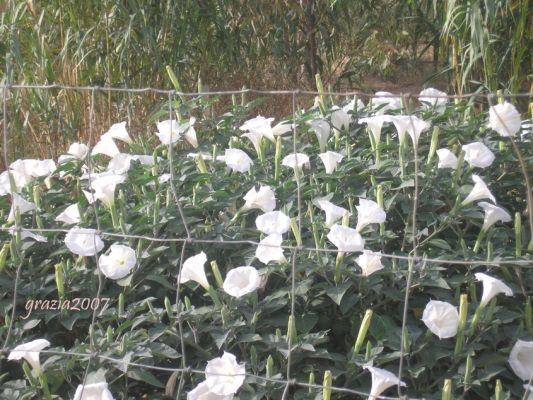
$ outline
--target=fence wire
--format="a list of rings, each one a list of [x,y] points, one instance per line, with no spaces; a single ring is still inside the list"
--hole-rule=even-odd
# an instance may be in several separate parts
[[[123,371],[131,367],[181,374],[175,398],[180,399],[188,374],[204,375],[205,371],[194,369],[187,365],[186,349],[183,332],[181,288],[181,275],[187,246],[195,244],[232,245],[239,246],[246,245],[257,247],[261,243],[251,240],[212,240],[193,238],[174,184],[174,144],[168,143],[168,154],[170,169],[170,189],[187,237],[170,238],[142,235],[102,231],[99,218],[99,201],[92,202],[96,220],[96,234],[92,234],[96,248],[96,236],[147,241],[154,243],[181,243],[181,250],[177,265],[175,306],[178,336],[177,345],[181,351],[181,368],[172,368],[136,362],[97,353],[94,341],[94,330],[98,312],[93,310],[89,331],[89,353],[48,350],[39,351],[44,354],[87,359],[82,385],[85,385],[93,360],[98,360],[106,362]],[[153,93],[167,95],[169,120],[171,133],[174,113],[172,105],[175,96],[193,97],[207,95],[219,95],[223,96],[249,93],[274,96],[291,96],[293,153],[297,154],[296,117],[297,96],[319,95],[344,96],[360,96],[365,98],[412,97],[459,99],[476,98],[486,98],[491,106],[499,94],[490,93],[471,93],[459,95],[377,94],[357,91],[339,92],[322,92],[303,90],[260,90],[250,89],[202,92],[182,92],[170,89],[144,88],[130,88],[62,85],[58,84],[40,85],[5,84],[1,86],[3,99],[3,154],[5,166],[9,169],[8,146],[8,92],[16,90],[60,90],[80,92],[85,91],[90,92],[89,125],[89,147],[87,161],[89,185],[91,185],[91,175],[95,173],[91,160],[95,98],[95,94],[100,91],[133,94]],[[425,255],[418,255],[417,230],[417,217],[419,184],[418,179],[418,145],[414,143],[414,180],[412,210],[412,250],[406,254],[379,254],[384,258],[407,261],[408,268],[403,309],[398,378],[402,378],[407,329],[406,324],[409,300],[415,263],[457,266],[499,266],[510,265],[521,268],[533,268],[533,258],[492,259],[488,260],[446,259],[446,254],[439,258],[430,258]],[[287,400],[291,385],[318,391],[323,390],[323,385],[300,382],[291,378],[292,336],[288,335],[287,365],[285,379],[276,379],[245,372],[246,377],[252,380],[284,385],[282,399]],[[290,250],[292,254],[291,267],[290,318],[295,318],[296,266],[296,257],[299,252],[341,253],[341,250],[304,246],[300,241],[296,246],[261,244],[266,247],[275,247]],[[11,316],[2,351],[6,355],[13,348],[10,343],[18,298],[18,287],[23,260],[20,254],[16,271]],[[24,228],[19,225],[19,219],[15,217],[15,228],[0,227],[0,231],[20,236],[23,231],[38,233],[68,233],[68,229],[42,228]],[[533,202],[530,179],[525,162],[514,139],[509,135],[513,149],[518,159],[525,182],[529,208]],[[295,168],[297,211],[297,237],[302,238],[302,220],[301,178],[299,170]],[[344,387],[329,386],[330,391],[368,397],[371,393]],[[402,400],[423,400],[403,395],[398,383],[398,397],[373,396],[377,399]],[[523,98],[532,97],[533,92],[505,94],[505,97]],[[104,279],[98,267],[97,298],[101,294]],[[128,120],[131,127],[131,97],[129,97]],[[533,215],[530,211],[529,220],[533,232]],[[98,266],[98,257],[96,253],[93,258]],[[218,374],[222,376],[237,376],[229,374]],[[503,125],[504,121],[497,115]],[[526,388],[524,399],[528,392]]]

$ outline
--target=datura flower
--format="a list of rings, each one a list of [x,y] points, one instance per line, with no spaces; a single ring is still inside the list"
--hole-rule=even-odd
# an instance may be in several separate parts
[[[10,212],[7,219],[7,222],[15,222],[15,214],[17,209],[20,216],[30,211],[37,210],[37,206],[33,203],[26,200],[23,197],[16,193],[12,193],[12,202]]]
[[[233,395],[237,392],[244,382],[246,372],[244,363],[240,364],[237,363],[236,356],[228,352],[224,352],[222,357],[219,357],[208,361],[205,371],[206,380],[205,381],[211,392],[220,396],[226,396]]]
[[[77,203],[76,203],[69,206],[55,218],[55,221],[59,222],[63,222],[67,224],[76,224],[80,222],[80,214],[79,209]]]
[[[11,187],[11,181],[8,175],[11,175],[15,187],[14,188],[16,192],[20,192],[25,187],[35,178],[49,175],[55,171],[56,166],[53,160],[49,159],[45,160],[27,159],[23,160],[19,159],[10,164],[8,171],[4,171],[0,176],[0,195],[4,195],[12,192]]]
[[[484,217],[484,221],[482,229],[486,231],[495,223],[499,221],[504,222],[510,222],[512,219],[509,213],[503,209],[499,207],[489,203],[485,202],[479,202],[478,205],[483,208],[485,213]]]
[[[107,132],[106,132],[100,137],[104,139],[116,139],[124,142],[130,144],[133,142],[127,131],[126,126],[126,121],[118,123],[112,125]]]
[[[437,168],[449,168],[456,169],[458,160],[456,156],[449,150],[445,148],[441,148],[441,149],[436,150],[439,160]]]
[[[320,153],[319,156],[323,163],[327,174],[332,174],[337,168],[339,162],[341,162],[344,157],[342,154],[336,152],[330,151],[328,151],[324,153]]]
[[[298,169],[300,172],[304,167],[308,167],[310,166],[309,162],[309,158],[306,154],[302,153],[291,153],[283,158],[282,163],[283,166],[286,166],[294,169],[294,170]]]
[[[368,276],[375,272],[380,270],[384,268],[381,262],[381,252],[373,252],[369,250],[363,250],[362,254],[355,259],[356,263],[361,267],[363,276]]]
[[[223,290],[228,294],[234,297],[239,298],[256,290],[260,286],[261,280],[259,273],[253,266],[242,266],[233,269],[228,272],[223,284]]]
[[[108,388],[108,384],[105,382],[98,382],[100,383],[86,384],[84,385],[80,384],[77,388],[73,400],[115,400],[112,394]]]
[[[72,227],[68,232],[65,238],[65,244],[72,253],[83,256],[94,256],[104,248],[104,244],[96,230],[76,227]]]
[[[373,116],[359,119],[359,122],[367,124],[368,128],[372,133],[376,145],[380,144],[381,135],[381,131],[384,123],[391,122],[391,117],[388,115],[377,115]]]
[[[9,167],[10,171],[17,173],[23,176],[28,183],[33,178],[46,176],[51,174],[55,171],[56,167],[55,162],[51,159],[40,160],[34,159],[27,159],[21,160],[19,159],[12,163],[11,163]]]
[[[344,252],[352,252],[363,251],[364,247],[364,240],[358,232],[354,229],[336,224],[331,227],[331,228],[327,236],[328,239],[336,246],[339,251]]]
[[[272,261],[277,263],[286,262],[286,259],[283,253],[283,248],[281,248],[282,239],[282,235],[278,234],[271,234],[262,239],[256,249],[255,255],[262,263],[267,264]]]
[[[389,92],[379,91],[375,93],[375,96],[371,100],[371,104],[373,109],[379,108],[375,115],[381,115],[390,110],[396,110],[401,108],[401,101],[399,97]]]
[[[336,106],[334,106],[331,111],[331,123],[332,127],[338,131],[348,130],[352,117],[347,111]]]
[[[325,212],[326,216],[325,224],[328,228],[345,215],[352,215],[345,208],[339,207],[327,200],[318,200],[317,203],[321,209]]]
[[[222,156],[218,156],[216,160],[225,162],[227,167],[234,171],[242,173],[249,172],[251,167],[253,163],[252,159],[242,150],[233,148],[225,149],[225,154]]]
[[[121,152],[118,148],[113,139],[108,137],[104,138],[101,138],[92,149],[91,154],[93,156],[99,154],[107,155],[108,157],[112,158]]]
[[[125,176],[121,175],[112,174],[99,177],[91,181],[91,187],[94,191],[94,198],[101,200],[104,205],[109,208],[113,206],[115,199],[114,200],[116,186],[122,183],[126,180]]]
[[[256,134],[261,137],[265,137],[274,142],[274,137],[272,132],[271,124],[274,118],[266,118],[260,115],[256,117],[248,120],[238,128],[244,132],[252,132]]]
[[[70,145],[66,155],[68,158],[72,158],[72,157],[78,160],[84,160],[87,155],[89,151],[89,150],[88,146],[82,143],[75,142]]]
[[[356,207],[358,214],[358,218],[356,227],[357,233],[363,230],[367,225],[375,223],[384,223],[386,219],[386,213],[375,201],[359,198],[359,206]]]
[[[212,392],[209,387],[206,381],[204,381],[199,384],[192,390],[187,393],[187,400],[231,400],[234,398],[233,394],[225,395],[218,395]]]
[[[489,166],[494,162],[495,156],[487,146],[480,142],[476,142],[465,145],[463,145],[462,148],[465,153],[464,159],[473,167],[485,168]]]
[[[505,103],[489,107],[489,127],[500,134],[502,136],[510,136],[514,137],[520,129],[521,123],[520,115],[516,108],[510,102],[503,102]]]
[[[116,280],[121,279],[128,275],[135,266],[137,261],[135,251],[131,248],[124,245],[114,244],[110,246],[110,251],[108,255],[101,255],[99,258],[99,270],[108,278]]]
[[[490,199],[493,203],[497,203],[494,197],[484,182],[478,175],[472,174],[472,179],[475,184],[469,195],[463,200],[462,204],[463,206],[475,201],[485,199]]]
[[[310,126],[310,130],[316,134],[317,139],[319,143],[320,151],[325,152],[327,144],[329,138],[331,133],[331,129],[330,125],[326,120],[322,119],[315,119],[308,122]]]
[[[185,260],[183,264],[180,276],[180,283],[185,283],[192,280],[200,284],[203,288],[207,290],[210,286],[205,273],[205,263],[207,262],[207,258],[206,254],[202,251],[200,253]]]
[[[476,273],[475,276],[476,280],[483,282],[483,293],[482,298],[480,303],[481,307],[485,307],[490,301],[493,297],[500,293],[503,293],[507,296],[512,296],[513,294],[512,289],[500,280],[497,279],[483,273]]]
[[[34,233],[30,230],[29,230],[22,228],[20,231],[20,236],[22,240],[29,239],[31,239],[38,242],[47,242],[47,238],[43,236]],[[9,228],[8,232],[14,237],[17,231],[17,230],[14,226],[10,228]],[[25,247],[23,244],[23,248]]]
[[[443,113],[446,107],[448,100],[447,93],[438,90],[434,88],[428,88],[423,90],[419,94],[419,100],[423,105],[424,108],[434,110],[438,113]]]
[[[115,174],[126,174],[130,168],[132,159],[133,159],[131,155],[126,153],[119,153],[114,156],[109,162],[106,170]],[[151,156],[149,157],[154,159]]]
[[[378,398],[378,396],[390,387],[399,385],[402,386],[406,386],[406,384],[395,376],[394,374],[384,369],[379,368],[366,365],[363,369],[367,369],[371,373],[372,377],[372,384],[370,393],[369,400],[373,400]]]
[[[181,124],[176,120],[172,119],[161,121],[156,123],[158,131],[156,133],[162,144],[167,145],[176,143],[182,136],[194,147],[198,147],[198,144],[194,125],[196,121],[195,117],[190,117],[189,121]]]
[[[272,141],[276,140],[272,132],[271,124],[274,118],[266,118],[260,115],[252,119],[246,121],[239,129],[245,132],[240,136],[247,137],[251,141],[258,155],[261,154],[261,142],[264,137]]]
[[[38,374],[41,372],[41,366],[39,357],[40,351],[45,348],[50,346],[50,342],[45,339],[37,339],[30,342],[19,345],[12,349],[8,357],[8,360],[19,360],[23,358],[29,363],[34,371]]]
[[[259,231],[268,235],[275,234],[281,235],[285,233],[289,230],[290,226],[290,218],[281,211],[272,211],[261,215],[256,218],[256,226]]]
[[[430,331],[439,337],[439,339],[451,338],[457,334],[459,323],[459,315],[456,307],[449,303],[441,301],[431,300],[426,306],[422,316],[422,320],[426,326],[430,329]]]
[[[514,373],[521,379],[525,381],[529,381],[533,375],[533,341],[528,341],[518,340],[513,347],[510,354],[509,359],[509,363]]]
[[[293,131],[293,128],[297,127],[296,126],[296,125],[288,123],[286,122],[288,121],[282,121],[274,126],[272,129],[272,135],[275,136],[280,136]]]
[[[275,195],[272,189],[268,186],[261,186],[257,191],[254,186],[248,191],[244,197],[245,203],[243,207],[245,209],[260,209],[264,212],[270,212],[274,210],[276,206],[276,202]]]

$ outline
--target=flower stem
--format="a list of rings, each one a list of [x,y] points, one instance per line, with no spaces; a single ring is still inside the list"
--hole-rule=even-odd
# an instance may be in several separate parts
[[[222,308],[222,304],[213,286],[209,285],[207,289],[207,291],[214,303],[217,308]]]
[[[41,387],[43,391],[43,398],[46,400],[51,400],[52,398],[49,389],[46,377],[42,371],[39,371],[39,373],[38,377]]]
[[[473,250],[474,254],[476,254],[478,253],[480,248],[481,242],[484,238],[486,234],[486,230],[482,228],[479,233],[474,246]]]

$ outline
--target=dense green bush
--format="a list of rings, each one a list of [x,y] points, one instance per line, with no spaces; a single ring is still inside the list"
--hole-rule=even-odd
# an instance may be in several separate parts
[[[215,98],[174,99],[145,123],[154,136],[142,141],[142,132],[126,131],[125,123],[114,125],[98,142],[90,156],[84,146],[76,143],[58,162],[16,161],[1,177],[0,215],[3,224],[0,275],[1,339],[9,358],[20,358],[14,347],[40,338],[50,341],[33,343],[41,353],[42,373],[22,362],[0,358],[0,398],[47,398],[46,387],[57,398],[72,398],[88,372],[88,382],[107,382],[114,398],[164,398],[191,391],[205,379],[199,370],[231,365],[230,352],[249,374],[242,385],[236,377],[232,383],[238,399],[281,399],[290,360],[290,378],[302,383],[330,382],[335,387],[370,393],[372,375],[387,370],[396,377],[401,362],[402,392],[410,397],[441,398],[443,387],[451,390],[450,398],[517,398],[524,393],[522,377],[509,359],[512,347],[533,335],[531,303],[531,252],[526,251],[531,237],[524,180],[513,144],[519,149],[523,167],[531,173],[533,154],[531,133],[508,102],[489,112],[475,113],[466,102],[430,99],[422,105],[392,97],[376,97],[370,105],[322,96],[313,109],[299,109],[271,129],[271,120],[250,115],[254,105],[244,99],[222,114],[205,117]],[[328,398],[328,389],[292,385],[287,398]],[[504,292],[485,304],[489,282],[480,272],[506,282],[495,284],[495,292]],[[343,155],[336,168],[321,159],[326,149]],[[260,216],[275,209],[284,213],[264,227]],[[430,300],[448,303],[445,320],[426,308],[443,305]],[[330,398],[346,399],[358,396],[333,389]],[[91,234],[78,236],[72,225],[98,230]],[[51,310],[57,299],[71,302],[61,310]],[[509,138],[493,110],[497,111],[514,137]],[[345,209],[324,213],[328,201]],[[522,361],[531,374],[530,349]],[[267,231],[271,248],[255,245],[266,237]],[[184,366],[194,371],[171,372]],[[176,115],[168,122],[170,107]],[[13,225],[24,229],[6,232]],[[248,274],[235,281],[235,273]],[[164,144],[180,139],[178,146]],[[468,265],[453,260],[473,260]],[[393,387],[384,394],[396,395]],[[331,107],[334,101],[344,108]]]

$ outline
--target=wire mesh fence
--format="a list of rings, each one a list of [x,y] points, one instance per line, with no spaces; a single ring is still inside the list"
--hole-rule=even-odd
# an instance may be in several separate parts
[[[176,152],[174,145],[169,142],[167,152],[169,173],[167,197],[171,197],[184,233],[181,237],[163,237],[128,233],[127,229],[107,230],[103,228],[99,217],[102,213],[100,201],[89,202],[94,218],[94,231],[86,232],[90,236],[95,249],[100,238],[145,241],[151,244],[171,243],[180,246],[176,262],[174,316],[177,328],[176,346],[180,354],[180,365],[169,367],[148,364],[125,358],[115,358],[99,352],[95,332],[102,310],[93,309],[88,333],[88,345],[86,353],[42,349],[41,353],[84,360],[86,364],[82,385],[86,383],[87,377],[98,361],[124,372],[131,367],[177,374],[173,397],[177,399],[184,398],[186,386],[192,375],[204,375],[205,371],[192,368],[187,361],[187,346],[184,333],[184,300],[182,288],[182,272],[187,253],[193,245],[242,247],[247,246],[254,248],[263,246],[287,250],[291,253],[289,272],[290,286],[288,312],[288,317],[298,317],[296,302],[298,258],[307,254],[343,254],[342,250],[304,244],[299,240],[303,235],[302,219],[306,212],[302,198],[303,171],[294,167],[295,197],[295,215],[292,230],[296,245],[274,245],[253,240],[229,239],[215,240],[195,237],[192,233],[184,207],[183,195],[178,188],[175,168]],[[405,279],[405,296],[401,305],[402,323],[397,373],[398,381],[397,385],[398,396],[391,397],[376,395],[364,390],[332,385],[322,385],[299,381],[294,378],[296,365],[291,360],[294,354],[294,336],[287,334],[286,369],[280,378],[250,373],[244,374],[249,383],[262,382],[283,385],[282,399],[291,398],[291,388],[299,386],[317,394],[326,389],[336,393],[382,399],[416,399],[406,395],[400,383],[404,374],[406,358],[409,351],[405,346],[408,340],[407,321],[413,287],[413,279],[416,271],[426,265],[444,265],[450,268],[462,267],[473,268],[482,266],[503,267],[507,266],[527,270],[533,267],[533,259],[526,255],[511,257],[479,258],[458,258],[444,253],[437,257],[429,257],[426,253],[419,254],[420,239],[418,215],[421,171],[417,141],[413,141],[414,150],[412,183],[408,186],[410,193],[410,219],[405,225],[413,247],[392,253],[380,252],[381,257],[391,260],[406,262],[408,267]],[[90,104],[87,114],[89,141],[86,175],[89,187],[99,172],[94,168],[90,154],[97,139],[95,133],[95,96],[102,92],[114,92],[140,95],[150,93],[166,97],[166,117],[170,122],[170,133],[177,120],[176,99],[206,96],[227,96],[247,94],[290,97],[291,106],[289,121],[292,138],[292,149],[298,164],[299,137],[296,124],[300,98],[318,96],[355,96],[370,99],[377,97],[408,99],[422,97],[417,94],[388,94],[380,95],[357,92],[319,92],[295,90],[276,91],[247,89],[231,91],[188,93],[150,88],[107,88],[84,86],[44,85],[5,85],[1,87],[3,95],[3,154],[6,170],[11,163],[9,146],[10,140],[9,109],[10,93],[17,91],[37,90],[41,91],[90,92]],[[17,306],[20,302],[18,287],[22,268],[25,264],[24,256],[20,253],[13,283],[13,294],[7,328],[3,342],[2,351],[7,356],[16,344],[12,339],[15,321],[19,312]],[[521,156],[521,148],[510,133],[509,138],[516,156],[516,163],[521,169],[526,190],[530,235],[533,230],[530,166]],[[31,227],[22,227],[19,216],[15,215],[14,227],[2,226],[0,231],[10,233],[20,241],[20,235],[26,232],[37,234],[49,233],[68,234],[69,229],[38,226],[36,219]],[[489,106],[496,104],[500,96],[492,93],[472,93],[461,95],[423,95],[428,98],[452,100],[481,99]],[[98,268],[95,298],[101,298],[104,288],[105,277]],[[533,93],[505,94],[513,98],[531,98]],[[92,256],[95,265],[99,265],[98,253]],[[414,121],[408,113],[410,127],[414,129]],[[499,118],[505,128],[505,115]],[[135,119],[134,115],[128,114],[129,121]],[[15,204],[16,200],[12,197],[11,203]],[[524,399],[528,392],[526,388]]]

